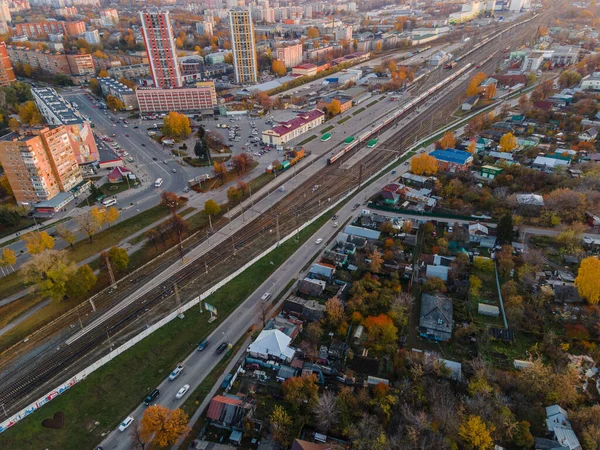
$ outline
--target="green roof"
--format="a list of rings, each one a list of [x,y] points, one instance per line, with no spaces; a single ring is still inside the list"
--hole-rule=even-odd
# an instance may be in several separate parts
[[[325,134],[321,137],[321,141],[325,141],[330,139],[331,137],[331,133],[327,133]]]
[[[350,136],[348,137],[343,141],[347,144],[351,143],[352,142],[356,139],[355,138],[354,136]]]

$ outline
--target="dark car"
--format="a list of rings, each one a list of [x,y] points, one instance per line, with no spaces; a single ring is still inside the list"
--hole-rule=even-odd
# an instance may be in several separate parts
[[[208,346],[209,342],[209,340],[208,339],[204,339],[198,346],[198,351],[202,351]]]
[[[153,400],[154,400],[159,396],[160,392],[160,390],[156,388],[150,393],[148,395],[144,401],[145,406],[149,406]]]
[[[158,158],[155,157],[151,158],[155,161],[158,161]]]
[[[144,147],[147,145],[145,143],[141,143],[141,146]]]
[[[228,348],[228,344],[225,342],[224,342],[220,344],[216,350],[216,354],[221,354]]]

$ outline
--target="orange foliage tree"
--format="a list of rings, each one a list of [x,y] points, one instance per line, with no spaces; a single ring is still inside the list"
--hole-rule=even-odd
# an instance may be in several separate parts
[[[414,174],[419,175],[425,174],[429,175],[437,173],[438,169],[437,160],[433,157],[425,153],[412,157],[411,162],[411,170]]]
[[[140,437],[143,442],[152,442],[152,444],[162,447],[174,444],[187,430],[188,417],[183,410],[179,409],[171,410],[163,405],[153,405],[146,409],[141,420],[140,429]]]

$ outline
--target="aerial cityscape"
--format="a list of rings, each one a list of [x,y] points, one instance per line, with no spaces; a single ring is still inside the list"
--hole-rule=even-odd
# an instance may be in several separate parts
[[[245,449],[272,450],[600,450],[600,22],[597,0],[378,0],[309,2],[301,0],[0,0],[0,450],[222,450]]]

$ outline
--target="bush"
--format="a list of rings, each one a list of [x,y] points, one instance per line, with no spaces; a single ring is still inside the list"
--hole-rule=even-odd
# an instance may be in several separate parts
[[[201,161],[200,159],[187,156],[182,159],[186,162],[186,163],[193,167],[206,167],[210,165],[209,162],[205,161]]]

